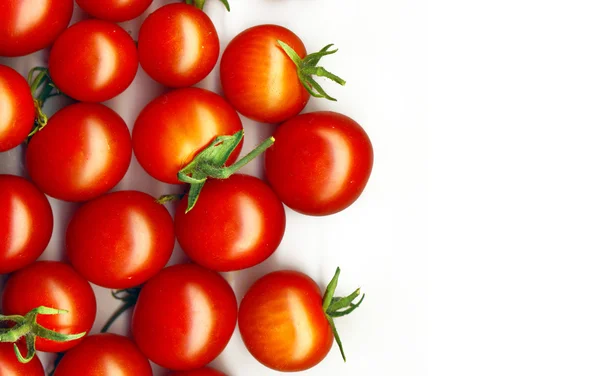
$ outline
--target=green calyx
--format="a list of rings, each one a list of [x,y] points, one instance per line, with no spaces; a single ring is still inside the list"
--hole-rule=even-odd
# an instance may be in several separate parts
[[[296,51],[287,44],[278,39],[278,43],[291,60],[293,61],[296,66],[299,79],[302,84],[311,95],[318,98],[325,98],[332,101],[337,101],[336,99],[328,95],[320,84],[316,82],[313,76],[324,77],[329,79],[343,86],[346,84],[346,81],[322,67],[317,65],[324,56],[330,55],[335,53],[339,50],[329,50],[334,44],[330,44],[326,46],[318,52],[307,55],[303,60],[296,52]]]
[[[41,130],[47,125],[48,119],[47,115],[42,110],[45,101],[50,98],[61,94],[50,78],[48,69],[41,67],[34,67],[29,71],[28,80],[33,98],[36,111],[36,118],[32,130],[28,136],[28,140],[35,134]]]
[[[192,5],[201,10],[203,10],[206,0],[185,0],[185,3],[189,5]],[[226,8],[228,12],[229,10],[230,12],[230,4],[229,6],[228,0],[220,0]]]
[[[335,326],[334,319],[348,315],[360,306],[366,296],[363,294],[359,301],[355,304],[354,302],[361,294],[360,288],[355,290],[353,293],[345,297],[334,297],[341,271],[339,267],[338,267],[334,276],[330,283],[328,285],[323,300],[323,310],[332,329],[335,340],[339,348],[344,361],[345,362],[346,358],[340,337]]]
[[[207,147],[203,150],[186,166],[178,172],[178,178],[181,182],[190,184],[186,214],[195,206],[201,191],[208,178],[223,179],[227,179],[244,166],[261,154],[267,149],[274,144],[275,140],[273,137],[268,138],[252,151],[232,165],[225,167],[224,165],[243,138],[244,134],[242,130],[231,136],[219,136]]]
[[[119,290],[113,290],[111,293],[114,298],[123,302],[121,306],[113,313],[101,330],[101,333],[106,333],[110,328],[115,321],[125,312],[134,306],[137,302],[139,295],[141,291],[141,287],[136,287],[132,288]]]
[[[37,315],[55,315],[68,313],[68,311],[41,306],[30,311],[25,316],[15,315],[6,316],[0,314],[0,323],[12,322],[16,325],[7,329],[0,329],[0,342],[5,342],[14,343],[14,350],[18,360],[22,363],[27,363],[32,360],[36,353],[35,344],[35,340],[37,337],[57,342],[64,342],[76,340],[86,335],[86,332],[70,335],[62,334],[45,328],[37,323]],[[22,355],[15,342],[24,337],[25,337],[27,348],[27,352],[26,357]]]

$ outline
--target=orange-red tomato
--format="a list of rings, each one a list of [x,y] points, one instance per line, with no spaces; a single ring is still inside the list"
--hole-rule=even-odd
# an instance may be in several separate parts
[[[67,95],[77,100],[87,102],[101,102],[111,99],[127,89],[135,77],[138,67],[137,49],[133,40],[129,34],[119,26],[110,22],[90,19],[76,23],[61,34],[52,47],[48,63],[50,76],[58,88]]]
[[[49,46],[69,24],[73,11],[73,0],[37,0],[33,1],[13,0],[1,0],[0,5],[0,56],[21,56],[29,54]]]
[[[173,372],[168,375],[170,376],[228,376],[223,373],[218,371],[211,368],[206,367],[198,370],[186,371]]]
[[[317,284],[309,277],[301,273],[293,271],[277,271],[263,277],[253,284],[242,300],[239,312],[239,327],[242,338],[250,353],[262,364],[275,370],[287,372],[306,370],[320,363],[331,349],[333,342],[333,333],[322,307],[322,294]]]
[[[149,7],[153,0],[105,0],[101,1],[95,0],[76,0],[77,4],[86,12],[96,18],[116,22],[124,22],[135,18],[139,16]]]
[[[51,117],[46,127],[33,136],[28,146],[26,154],[27,167],[32,180],[42,191],[51,196],[62,200],[75,202],[86,201],[99,196],[111,189],[123,178],[129,166],[132,152],[130,135],[127,126],[117,113],[104,105],[92,103],[78,103],[64,108]]]
[[[193,6],[179,3],[164,6],[155,11],[145,20],[140,29],[138,41],[138,48],[140,56],[140,64],[150,77],[162,84],[171,87],[185,87],[193,85],[207,76],[215,66],[219,57],[220,46],[217,32],[211,20],[204,12]]]
[[[42,254],[49,242],[52,234],[53,224],[53,216],[51,208],[46,196],[31,183],[23,178],[10,175],[0,175],[0,274],[10,273],[32,263]]]
[[[140,164],[151,176],[166,183],[179,184],[177,173],[184,167],[192,161],[196,154],[206,147],[219,135],[233,135],[242,129],[242,123],[236,111],[220,96],[207,90],[196,88],[186,88],[169,92],[155,99],[146,106],[137,118],[133,131],[133,147],[136,157]],[[229,159],[227,164],[233,163],[239,155],[242,146],[241,142]]]
[[[221,81],[225,96],[242,115],[264,123],[279,123],[299,114],[309,101],[309,94],[298,78],[297,67],[276,41],[280,40],[292,47],[301,58],[305,57],[307,53],[303,42],[292,32],[284,27],[273,25],[262,25],[253,27],[244,31],[233,39],[224,51],[220,68]]]
[[[19,145],[26,139],[34,124],[36,112],[33,99],[30,88],[26,80],[17,72],[8,66],[0,65],[0,153],[9,150]]]
[[[0,343],[0,376],[45,376],[44,368],[36,354],[29,363],[24,364],[19,362],[15,354],[12,343]],[[20,352],[25,353],[27,352],[23,347]]]

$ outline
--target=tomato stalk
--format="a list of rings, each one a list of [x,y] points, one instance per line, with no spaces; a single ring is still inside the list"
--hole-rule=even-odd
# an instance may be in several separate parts
[[[363,294],[359,301],[355,304],[354,302],[361,294],[360,288],[355,290],[353,293],[345,297],[334,297],[341,271],[339,267],[338,267],[333,278],[327,287],[323,299],[323,310],[332,329],[335,340],[339,348],[344,361],[346,361],[346,356],[343,348],[342,343],[334,322],[334,319],[348,315],[360,306],[366,296]]]
[[[318,52],[310,54],[303,59],[298,55],[294,49],[284,42],[278,39],[278,43],[291,60],[293,61],[297,68],[298,76],[302,84],[311,95],[317,98],[325,98],[332,101],[337,101],[336,99],[328,95],[320,84],[316,82],[313,76],[323,77],[331,80],[342,86],[346,85],[346,81],[322,67],[317,65],[324,56],[330,55],[335,53],[339,50],[329,50],[334,44],[330,44],[326,46]]]
[[[38,337],[57,342],[64,342],[76,340],[86,335],[86,332],[69,335],[50,330],[38,324],[37,319],[37,315],[55,315],[68,313],[68,311],[41,306],[33,309],[24,316],[18,315],[12,315],[6,316],[0,314],[0,323],[4,323],[11,322],[17,324],[12,327],[5,329],[0,329],[0,342],[5,342],[14,343],[14,350],[18,360],[22,363],[27,363],[32,360],[35,355],[35,339]],[[27,354],[23,357],[15,342],[25,337],[27,348]]]
[[[111,316],[101,330],[101,333],[106,333],[110,328],[115,321],[125,312],[131,308],[135,305],[138,299],[141,287],[137,287],[133,288],[113,291],[111,293],[114,298],[122,301],[123,303]]]
[[[197,8],[201,10],[203,10],[204,6],[206,0],[185,0],[185,3],[190,5],[194,5]],[[230,11],[230,6],[228,2],[228,0],[220,0],[224,5],[226,7],[227,11]]]
[[[48,121],[48,117],[42,110],[44,104],[46,100],[52,97],[60,95],[61,93],[51,80],[48,69],[41,67],[33,67],[28,74],[28,81],[31,88],[31,92],[34,99],[34,103],[36,111],[36,117],[34,126],[28,136],[28,140],[36,133],[45,127]]]

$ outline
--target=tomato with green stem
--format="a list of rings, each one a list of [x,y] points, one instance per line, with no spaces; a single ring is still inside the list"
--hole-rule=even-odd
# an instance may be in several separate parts
[[[302,273],[294,271],[276,271],[261,278],[251,286],[241,302],[239,313],[239,327],[242,338],[250,353],[262,364],[274,370],[285,372],[302,371],[313,367],[322,361],[329,352],[335,338],[345,362],[346,359],[342,345],[334,323],[334,319],[350,314],[363,303],[364,295],[357,303],[353,303],[360,295],[360,289],[355,290],[351,295],[342,298],[334,297],[340,273],[338,268],[323,297],[318,285],[309,277]]]
[[[34,102],[29,85],[25,79],[20,74],[10,67],[4,65],[0,65],[0,153],[9,150],[21,144],[27,137],[33,125],[36,113]]]
[[[153,0],[106,0],[102,1],[94,0],[76,0],[77,4],[87,13],[96,18],[114,22],[122,22],[134,19],[141,15],[149,7]]]
[[[5,376],[45,376],[44,368],[38,357],[34,356],[28,363],[21,363],[15,355],[13,343],[0,343],[0,375]]]
[[[226,376],[224,373],[208,367],[207,367],[197,370],[187,371],[173,372],[168,375],[170,376]]]

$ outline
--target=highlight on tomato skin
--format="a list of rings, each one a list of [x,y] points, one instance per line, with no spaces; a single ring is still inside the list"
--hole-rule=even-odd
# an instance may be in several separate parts
[[[13,376],[45,376],[45,372],[41,362],[36,355],[30,362],[24,364],[18,361],[14,351],[13,344],[11,343],[0,343],[0,375]],[[22,353],[25,350],[21,349]]]
[[[153,0],[105,0],[101,1],[95,0],[76,0],[77,4],[87,13],[96,18],[114,22],[124,22],[139,17],[151,4]]]
[[[2,111],[0,111],[0,153],[9,150],[19,145],[25,141],[34,123],[36,112],[33,99],[29,85],[25,79],[20,74],[10,67],[5,65],[0,65],[0,103],[2,107]]]

